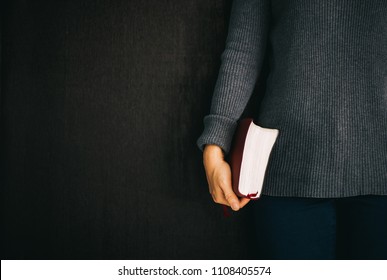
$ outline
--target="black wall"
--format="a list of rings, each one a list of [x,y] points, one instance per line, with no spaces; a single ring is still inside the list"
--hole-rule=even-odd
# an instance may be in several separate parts
[[[195,143],[203,128],[202,118],[208,113],[226,36],[231,0],[118,0],[114,1],[96,0],[45,1],[40,0],[7,0],[2,3],[1,74],[1,259],[219,259],[250,258],[249,242],[249,206],[228,218],[224,217],[220,206],[211,201],[202,164],[202,155]]]

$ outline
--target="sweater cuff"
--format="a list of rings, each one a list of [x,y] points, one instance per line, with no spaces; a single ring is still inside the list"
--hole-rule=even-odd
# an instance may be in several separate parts
[[[221,147],[225,155],[228,154],[231,144],[232,140],[237,124],[235,120],[222,116],[218,115],[214,115],[210,114],[210,115],[205,116],[203,120],[204,124],[204,131],[197,140],[197,145],[203,153],[204,145],[209,144],[215,144]]]

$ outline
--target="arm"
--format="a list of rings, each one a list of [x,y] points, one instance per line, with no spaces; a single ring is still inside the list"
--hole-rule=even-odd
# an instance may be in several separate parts
[[[203,152],[203,162],[209,187],[209,191],[213,199],[217,203],[230,206],[236,211],[243,207],[250,201],[246,198],[238,199],[231,187],[231,172],[229,164],[224,160],[224,156],[228,153],[238,120],[243,112],[252,93],[264,59],[269,23],[269,17],[270,13],[269,0],[234,0],[232,8],[225,50],[220,57],[222,61],[218,78],[216,84],[209,115],[205,116],[204,121],[205,129],[197,141],[197,145]]]
[[[225,154],[228,153],[238,120],[243,112],[252,93],[263,63],[266,48],[270,16],[270,0],[234,0],[232,6],[228,34],[225,49],[221,57],[221,65],[212,100],[210,112],[204,119],[204,131],[197,141],[197,145],[203,151],[205,144],[215,144],[221,147]]]

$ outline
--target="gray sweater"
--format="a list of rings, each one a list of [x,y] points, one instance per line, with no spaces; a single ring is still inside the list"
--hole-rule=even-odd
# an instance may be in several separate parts
[[[280,132],[271,154],[264,181],[263,194],[277,196],[314,197],[341,197],[371,194],[387,195],[387,0],[234,0],[232,8],[227,40],[209,114],[204,117],[204,131],[197,140],[198,147],[203,150],[205,144],[217,144],[228,154],[235,129],[251,95],[262,67],[264,57],[268,56],[270,69],[262,102],[257,110],[257,124],[270,128],[277,128]]]

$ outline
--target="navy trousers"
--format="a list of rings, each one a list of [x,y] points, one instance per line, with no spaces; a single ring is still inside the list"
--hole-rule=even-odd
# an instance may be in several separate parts
[[[255,231],[254,235],[256,247],[257,259],[382,259],[387,260],[387,196],[377,196],[371,195],[342,198],[302,198],[266,196],[262,195],[260,199],[251,203],[253,208]]]

